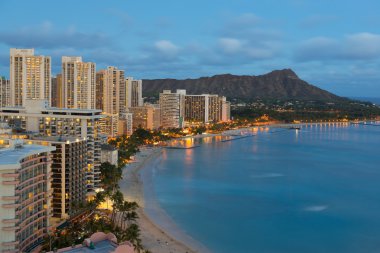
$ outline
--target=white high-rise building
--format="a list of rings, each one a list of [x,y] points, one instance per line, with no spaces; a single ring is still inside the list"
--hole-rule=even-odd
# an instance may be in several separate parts
[[[34,49],[22,49],[10,48],[10,106],[23,106],[26,99],[45,99],[51,102],[51,58],[47,56],[34,56]]]
[[[64,108],[77,109],[95,109],[96,107],[95,97],[96,83],[96,67],[95,63],[89,62],[82,62],[82,57],[74,57],[62,56],[62,79]]]
[[[165,90],[159,94],[159,101],[161,113],[161,124],[163,128],[181,128],[184,126],[185,104],[185,100],[186,90],[179,90],[175,93],[173,93],[169,90]]]
[[[135,80],[131,77],[127,77],[125,81],[126,81],[126,100],[127,108],[134,107],[138,107],[143,106],[142,89],[142,80]]]

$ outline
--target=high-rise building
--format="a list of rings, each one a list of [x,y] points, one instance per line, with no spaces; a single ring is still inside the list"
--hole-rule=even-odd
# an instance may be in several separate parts
[[[51,58],[47,56],[34,56],[34,49],[22,49],[10,48],[10,104],[13,106],[23,106],[26,99],[47,99],[50,104],[51,96]]]
[[[96,107],[95,97],[96,81],[96,67],[95,63],[89,62],[82,62],[82,57],[72,57],[62,56],[62,78],[63,92],[62,96],[64,103],[64,108],[75,109],[95,109]]]
[[[53,147],[56,149],[51,152],[52,158],[51,170],[52,174],[51,180],[52,198],[51,206],[52,208],[52,217],[55,224],[59,224],[62,220],[66,220],[70,216],[75,215],[80,206],[84,204],[86,200],[86,196],[87,192],[86,187],[86,172],[88,164],[87,159],[87,141],[83,138],[60,136],[52,136],[48,137],[36,135],[25,140],[27,143]]]
[[[19,108],[7,107],[0,108],[0,121],[6,122],[13,128],[33,133],[37,133],[44,136],[67,136],[87,139],[87,166],[85,174],[86,180],[86,189],[89,196],[92,195],[96,188],[99,188],[100,178],[100,147],[101,143],[99,135],[100,129],[99,120],[103,117],[100,110],[74,109],[48,108],[46,100],[26,100],[25,107]]]
[[[226,100],[226,97],[220,97],[221,109],[221,113],[220,120],[224,122],[229,121],[231,118],[231,106],[230,102]]]
[[[107,69],[99,71],[96,76],[96,103],[97,109],[101,109],[104,113],[113,114],[118,114],[126,112],[127,107],[126,100],[126,83],[123,70],[119,70],[115,67],[108,67]]]
[[[220,97],[217,95],[204,94],[200,95],[185,95],[185,120],[186,124],[190,125],[194,124],[215,122],[226,121],[222,118],[226,119],[227,108],[226,105],[227,102],[225,97]],[[223,112],[223,105],[225,106]]]
[[[10,81],[6,79],[5,78],[0,76],[0,107],[9,106],[10,104]]]
[[[143,106],[142,89],[142,80],[135,80],[131,77],[127,77],[125,81],[126,81],[126,100],[127,108]]]
[[[42,243],[49,230],[50,223],[51,201],[50,181],[51,177],[51,153],[56,148],[37,145],[24,145],[20,142],[13,140],[0,140],[1,147],[0,150],[0,252],[29,252]]]
[[[62,78],[62,74],[57,74],[57,76],[52,78],[51,93],[51,107],[62,108],[63,108],[63,93]]]
[[[159,101],[161,113],[161,124],[163,128],[182,128],[184,125],[185,103],[186,90],[177,90],[176,93],[173,93],[169,90],[165,90],[159,94]]]

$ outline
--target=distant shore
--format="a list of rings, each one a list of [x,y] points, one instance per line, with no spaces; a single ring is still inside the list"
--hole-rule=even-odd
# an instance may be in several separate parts
[[[128,164],[123,171],[123,178],[119,183],[120,189],[124,195],[125,199],[129,201],[136,201],[139,205],[138,213],[139,217],[138,221],[141,231],[141,237],[144,248],[155,253],[195,253],[200,251],[195,249],[194,245],[189,245],[182,241],[175,238],[167,231],[154,222],[146,213],[144,209],[146,206],[144,195],[144,190],[143,179],[141,176],[141,169],[152,169],[143,167],[149,166],[153,160],[158,158],[161,154],[162,148],[142,148],[140,152],[135,155],[135,162]]]

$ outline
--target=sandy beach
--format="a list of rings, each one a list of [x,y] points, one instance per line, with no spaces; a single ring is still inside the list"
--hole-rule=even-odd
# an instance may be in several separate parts
[[[140,174],[141,168],[153,159],[157,158],[161,153],[161,148],[141,148],[140,152],[136,154],[135,162],[128,164],[123,171],[123,179],[119,182],[120,188],[126,199],[130,201],[136,201],[140,207],[138,211],[139,217],[138,223],[141,230],[141,237],[144,248],[154,253],[188,253],[201,252],[198,250],[193,249],[189,246],[171,236],[165,231],[152,221],[144,211],[144,192],[143,183]]]

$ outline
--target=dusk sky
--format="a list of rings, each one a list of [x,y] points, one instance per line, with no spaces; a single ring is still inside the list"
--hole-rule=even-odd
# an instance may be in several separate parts
[[[116,66],[126,70],[127,76],[133,76],[140,79],[159,78],[193,78],[226,73],[252,75],[260,75],[276,69],[291,68],[304,80],[342,96],[357,96],[380,97],[380,0],[263,0],[259,1],[247,0],[136,0],[80,0],[51,1],[47,0],[29,0],[7,1],[0,0],[0,75],[9,76],[9,48],[35,48],[37,55],[48,55],[52,57],[54,74],[59,73],[61,56],[83,56],[83,60],[96,62],[99,69],[109,66]]]

